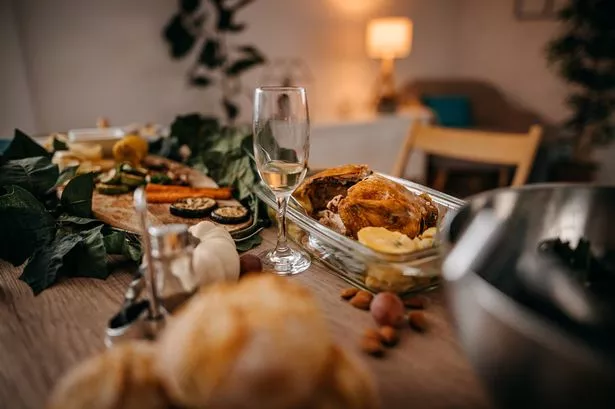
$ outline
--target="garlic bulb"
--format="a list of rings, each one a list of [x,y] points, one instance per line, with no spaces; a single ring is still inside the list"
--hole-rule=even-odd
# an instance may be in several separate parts
[[[240,267],[240,262],[234,241],[227,230],[209,221],[203,221],[189,228],[189,232],[201,241],[194,250],[192,259],[194,274],[197,286],[201,286],[220,281],[237,281],[239,277]]]

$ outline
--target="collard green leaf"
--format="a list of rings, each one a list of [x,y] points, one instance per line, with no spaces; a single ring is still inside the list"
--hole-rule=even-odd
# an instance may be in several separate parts
[[[67,143],[58,139],[57,137],[54,137],[52,143],[52,147],[54,152],[59,151],[65,151],[69,150],[68,147]]]
[[[37,249],[43,247],[54,238],[55,230],[55,222],[53,218],[36,198],[26,190],[18,186],[4,186],[4,193],[0,195],[0,258],[10,262],[14,265],[21,265]]]
[[[262,238],[258,235],[256,235],[248,239],[238,242],[236,242],[236,247],[238,252],[241,253],[249,250],[261,244],[262,242]]]
[[[71,179],[76,175],[77,170],[79,166],[75,165],[76,166],[70,166],[63,169],[53,187],[57,187],[61,186]]]
[[[127,235],[123,232],[115,230],[112,230],[104,235],[104,242],[107,254],[113,254],[122,255],[134,261],[139,261],[141,258],[141,248],[139,244],[128,239]]]
[[[37,197],[41,197],[53,187],[58,177],[58,166],[51,163],[48,157],[37,156],[28,158],[11,160],[0,166],[0,186],[13,185],[19,186],[27,190]]]
[[[83,238],[77,234],[71,234],[67,235],[57,235],[53,241],[47,245],[39,247],[30,259],[24,269],[20,279],[30,286],[36,295],[56,282],[60,275],[60,271],[64,266],[64,259],[68,254],[72,252],[83,242]]]
[[[78,251],[74,251],[67,255],[67,259],[63,271],[67,275],[74,277],[87,277],[103,279],[107,278],[109,274],[106,261],[107,254],[102,231],[104,226],[100,225],[77,233],[82,239]]]
[[[14,137],[9,146],[5,151],[3,155],[5,159],[21,159],[33,157],[39,157],[41,156],[49,158],[51,154],[35,141],[18,129],[15,129]]]
[[[91,218],[92,214],[92,196],[94,188],[94,176],[90,173],[79,175],[70,180],[64,189],[61,198],[61,204],[67,213],[78,217]]]

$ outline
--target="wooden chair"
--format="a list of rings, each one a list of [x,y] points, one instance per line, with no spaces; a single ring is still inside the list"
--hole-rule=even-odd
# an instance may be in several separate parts
[[[513,133],[491,132],[446,128],[423,124],[417,121],[412,126],[397,160],[392,172],[393,176],[402,177],[411,151],[416,148],[426,153],[450,158],[483,163],[516,166],[516,170],[512,181],[512,186],[519,186],[524,184],[528,178],[536,151],[542,136],[542,127],[537,125],[531,126],[528,133]],[[437,170],[436,176],[433,187],[437,190],[444,190],[448,177],[448,172],[444,170]],[[508,176],[506,171],[504,175],[500,174],[500,185],[507,185]]]

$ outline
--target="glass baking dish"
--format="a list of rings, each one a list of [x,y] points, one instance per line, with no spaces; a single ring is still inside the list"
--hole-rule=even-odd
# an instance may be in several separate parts
[[[403,296],[433,288],[440,282],[441,257],[436,238],[436,245],[430,248],[399,255],[381,253],[365,246],[357,241],[340,234],[321,224],[301,211],[299,207],[292,200],[287,212],[288,234],[290,238],[334,271],[345,280],[372,293],[383,291],[393,291]],[[438,228],[446,218],[452,217],[450,210],[457,210],[465,203],[461,200],[410,181],[375,172],[377,174],[402,185],[414,193],[426,193],[431,196],[439,211]],[[262,182],[254,187],[255,194],[273,210],[277,207],[273,193]]]

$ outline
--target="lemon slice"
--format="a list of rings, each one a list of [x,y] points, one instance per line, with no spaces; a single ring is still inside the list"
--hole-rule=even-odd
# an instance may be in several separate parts
[[[365,227],[358,232],[357,236],[360,243],[379,252],[391,254],[405,254],[416,250],[417,246],[415,242],[407,236],[399,232],[394,232],[382,227]]]

